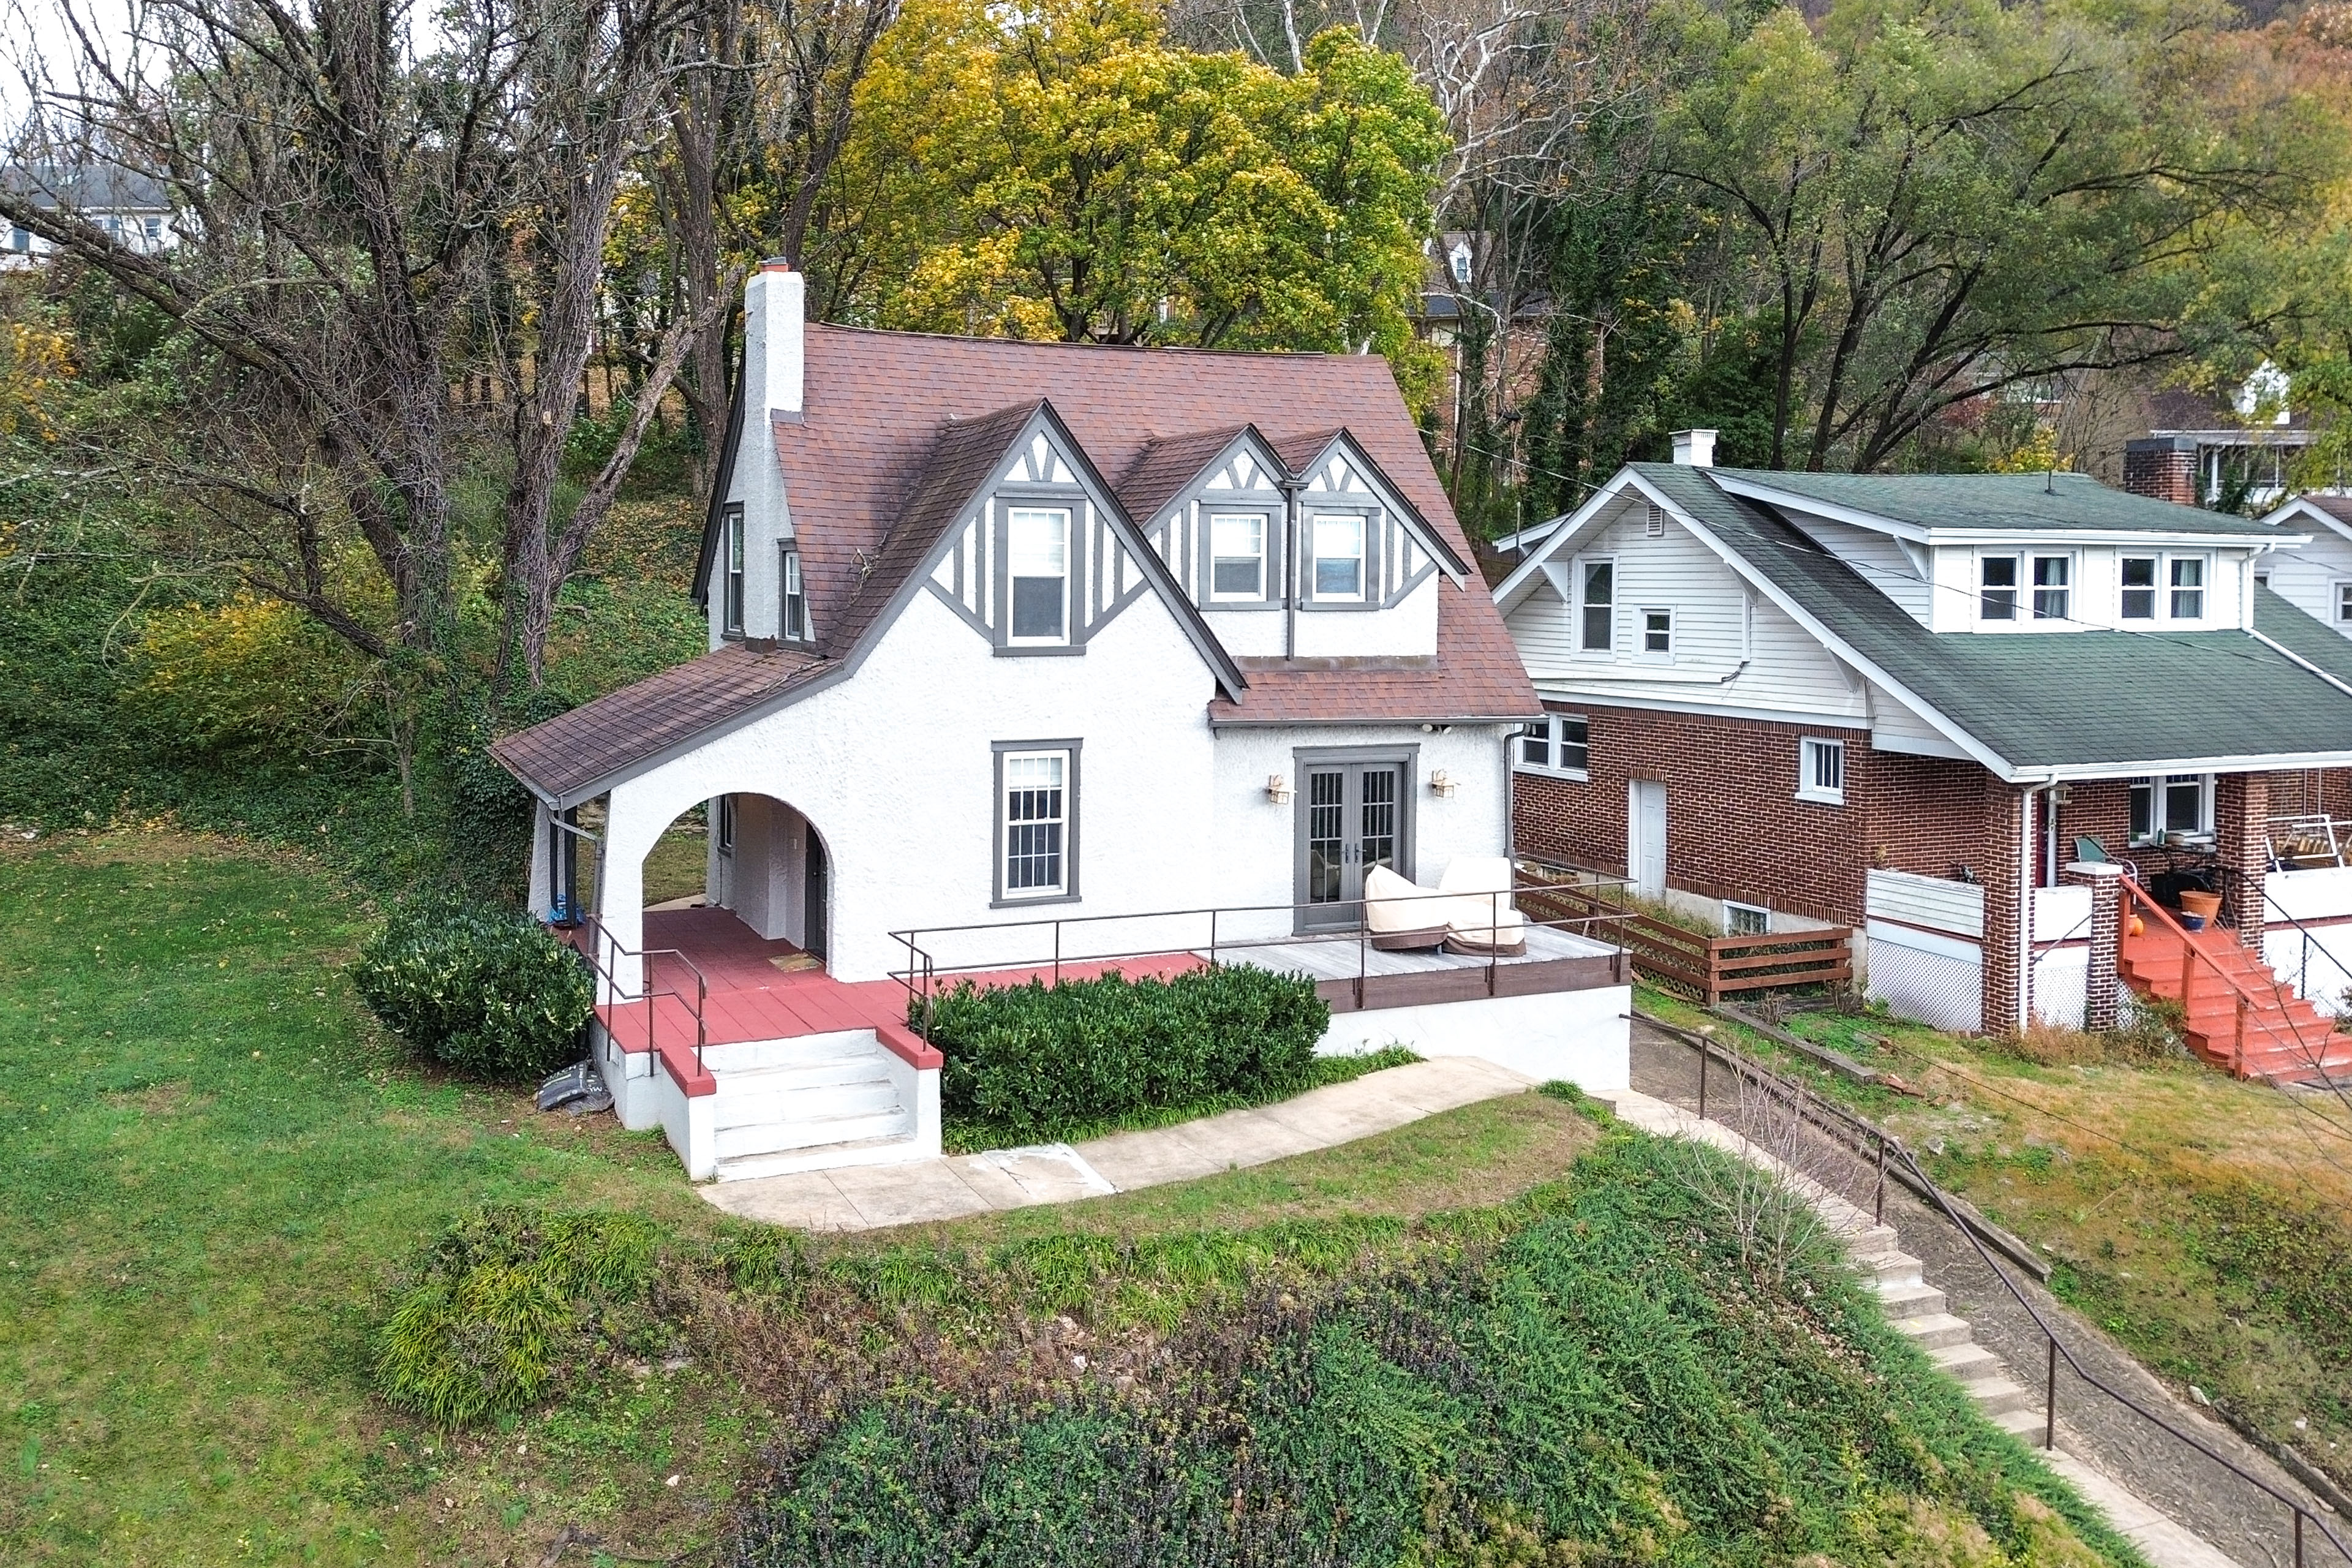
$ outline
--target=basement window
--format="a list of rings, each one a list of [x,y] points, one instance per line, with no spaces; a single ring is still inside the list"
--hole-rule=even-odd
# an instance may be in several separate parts
[[[1723,922],[1726,934],[1736,936],[1759,936],[1770,934],[1770,911],[1765,908],[1725,900],[1723,907]]]

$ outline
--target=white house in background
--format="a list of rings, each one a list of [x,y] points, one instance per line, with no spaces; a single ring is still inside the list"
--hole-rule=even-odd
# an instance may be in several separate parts
[[[2295,497],[2264,515],[2261,521],[2288,534],[2306,537],[2303,547],[2269,557],[2256,574],[2276,595],[2347,637],[2352,638],[2352,496],[2306,494]]]
[[[146,253],[168,248],[173,240],[170,229],[171,204],[162,186],[143,174],[102,165],[79,166],[18,164],[0,168],[0,182],[14,193],[30,195],[40,207],[71,209],[125,247]],[[45,259],[53,248],[49,242],[22,226],[9,226],[0,238],[0,268],[17,269],[31,267]]]
[[[1403,1042],[1434,1054],[1472,1050],[1598,1089],[1625,1082],[1625,973],[1613,946],[1544,930],[1510,958],[1375,952],[1359,942],[1365,874],[1381,866],[1423,883],[1507,853],[1507,734],[1540,710],[1383,361],[1370,356],[1249,355],[1022,343],[845,329],[803,321],[802,278],[772,263],[747,285],[745,363],[697,576],[711,629],[708,655],[498,742],[496,755],[539,799],[532,901],[557,920],[580,917],[600,975],[599,1056],[630,1125],[662,1120],[697,1177],[919,1157],[938,1150],[936,1054],[905,1028],[909,992],[946,973],[1042,973],[1116,955],[1130,968],[1239,959],[1318,973],[1338,1014],[1327,1049]],[[645,911],[642,863],[677,817],[709,804],[707,907]],[[593,889],[572,888],[580,805],[604,804]]]

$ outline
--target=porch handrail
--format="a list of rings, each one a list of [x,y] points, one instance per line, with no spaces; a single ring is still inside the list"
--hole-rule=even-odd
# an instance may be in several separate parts
[[[2298,918],[2281,905],[2272,892],[2266,877],[2260,890],[2265,910],[2261,925],[2265,932],[2272,922],[2269,911],[2273,911],[2288,925],[2297,931],[2302,941],[2301,984],[2294,988],[2294,994],[2308,1000],[2308,972],[2311,949],[2315,946],[2340,968],[2347,967],[2317,935]],[[2237,868],[2224,867],[2220,868],[2225,883],[2234,879],[2242,888],[2253,879]],[[2273,985],[2275,991],[2287,991],[2286,984],[2273,973]],[[2243,904],[2233,896],[2231,907],[2242,916]],[[2303,1044],[2302,1032],[2298,1026],[2294,1031],[2298,1046]]]
[[[2182,1007],[2188,1011],[2191,1002],[2192,978],[2199,962],[2237,998],[2231,1067],[2233,1076],[2243,1077],[2248,1010],[2263,1005],[2258,997],[2192,940],[2193,934],[2127,874],[2119,878],[2125,896],[2119,902],[2119,918],[2127,918],[2134,904],[2143,905],[2147,912],[2179,939],[2182,949],[2180,982]],[[2299,1047],[2303,1044],[2302,1033],[2289,1016],[2285,1023]],[[2118,964],[2124,944],[2117,941]]]
[[[2291,1510],[2294,1565],[2305,1568],[2306,1531],[2314,1531],[2350,1563],[2352,1548],[2320,1514],[2108,1383],[2084,1365],[2042,1311],[1988,1250],[1978,1229],[1925,1170],[1905,1140],[1723,1039],[1667,1030],[1700,1055],[1698,1117],[1707,1121],[1707,1067],[1710,1058],[1718,1056],[1741,1077],[1760,1083],[1769,1096],[1788,1095],[1799,1119],[1861,1157],[1874,1158],[1876,1172],[1874,1220],[1884,1224],[1885,1178],[1892,1166],[1963,1237],[2011,1298],[2026,1310],[2045,1344],[2045,1402],[2042,1447],[2053,1449],[2057,1415],[2056,1372],[2061,1360],[2084,1384]]]
[[[705,1074],[704,1055],[708,1034],[707,1013],[709,981],[699,967],[678,948],[634,949],[620,942],[598,915],[590,914],[582,922],[588,934],[591,950],[587,955],[593,970],[613,992],[614,1005],[633,1005],[642,1002],[646,1005],[646,1040],[649,1053],[658,1054],[653,1001],[658,994],[674,996],[688,1008],[696,1026],[695,1058],[697,1076]],[[651,958],[674,958],[695,976],[695,993],[690,1001],[682,989],[653,986]],[[608,943],[615,957],[625,955],[639,960],[639,994],[625,995],[614,967],[606,963],[600,950]]]
[[[1100,952],[1065,953],[1065,927],[1116,922],[1207,919],[1207,962],[1213,967],[1227,954],[1264,948],[1320,943],[1357,945],[1356,1002],[1360,1007],[1370,970],[1369,955],[1375,935],[1362,915],[1365,903],[1406,904],[1425,899],[1458,906],[1482,898],[1495,900],[1489,919],[1499,928],[1512,912],[1529,929],[1569,930],[1594,940],[1605,940],[1621,954],[1627,951],[1622,940],[1594,937],[1594,931],[1623,924],[1624,913],[1597,914],[1547,921],[1531,918],[1510,903],[1522,888],[1467,893],[1415,887],[1410,892],[1364,899],[1106,913],[901,930],[887,933],[908,952],[907,967],[889,973],[908,992],[910,1017],[920,1005],[926,1031],[940,978],[1042,966],[1000,958],[954,964],[940,964],[934,952],[939,937],[1050,929],[1050,971],[1058,984],[1064,963],[1102,964],[1199,951],[1201,944],[1163,942],[1139,948]],[[1358,911],[1352,926],[1237,939],[1220,931],[1227,917],[1298,913],[1350,907]],[[1485,953],[1487,994],[1496,994],[1502,953]]]

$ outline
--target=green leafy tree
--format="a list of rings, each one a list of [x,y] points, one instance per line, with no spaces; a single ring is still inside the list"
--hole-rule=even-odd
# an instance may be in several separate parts
[[[1160,12],[1129,0],[1054,0],[1017,12],[969,0],[917,0],[884,37],[864,84],[828,208],[835,220],[809,259],[839,315],[887,326],[1076,342],[1380,352],[1410,364],[1416,359],[1408,314],[1419,280],[1437,166],[1448,145],[1440,116],[1402,60],[1335,30],[1313,41],[1300,73],[1287,78],[1236,54],[1195,53],[1167,43]]]

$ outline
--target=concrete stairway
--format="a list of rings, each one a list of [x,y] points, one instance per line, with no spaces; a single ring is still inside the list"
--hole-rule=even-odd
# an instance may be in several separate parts
[[[708,1054],[716,1087],[714,1114],[718,1181],[729,1181],[855,1163],[882,1163],[917,1156],[915,1110],[906,1102],[889,1058],[869,1028],[716,1048]]]
[[[2186,933],[2197,954],[2189,959],[2185,1034],[2189,1048],[2202,1059],[2239,1077],[2281,1082],[2313,1081],[2325,1077],[2352,1077],[2352,1037],[2336,1032],[2333,1020],[2299,996],[2228,928]],[[2181,1000],[2183,971],[2182,936],[2151,920],[2140,934],[2126,936],[2119,957],[2123,978],[2138,994],[2175,1001]],[[2245,1003],[2242,1059],[2239,1048],[2239,1006]]]
[[[1849,1237],[1850,1254],[1874,1283],[1890,1323],[1919,1345],[1940,1369],[1956,1380],[1991,1421],[2014,1434],[2039,1441],[2045,1424],[2039,1395],[2011,1379],[2000,1359],[1974,1342],[1969,1322],[1948,1312],[1945,1292],[1923,1280],[1921,1260],[1899,1250],[1893,1227],[1874,1224]]]

